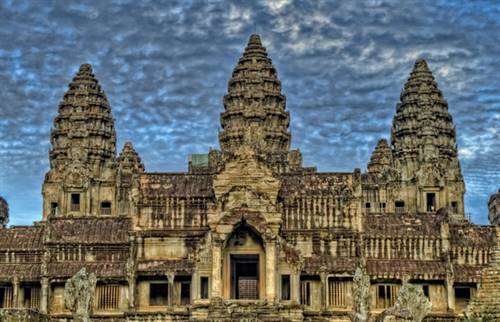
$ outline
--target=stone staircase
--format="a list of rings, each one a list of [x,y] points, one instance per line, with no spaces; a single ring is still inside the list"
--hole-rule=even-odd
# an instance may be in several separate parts
[[[489,266],[483,270],[482,275],[481,284],[475,296],[471,301],[466,311],[468,317],[481,317],[489,319],[493,321],[500,321],[500,226],[496,226],[496,246],[493,253],[493,259]]]

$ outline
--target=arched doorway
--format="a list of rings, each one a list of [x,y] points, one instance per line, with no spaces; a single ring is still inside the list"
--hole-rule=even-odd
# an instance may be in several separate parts
[[[257,300],[265,297],[265,265],[266,263],[263,242],[259,234],[243,221],[233,232],[228,239],[225,246],[223,256],[223,279],[224,283],[223,294],[226,299],[247,300]]]

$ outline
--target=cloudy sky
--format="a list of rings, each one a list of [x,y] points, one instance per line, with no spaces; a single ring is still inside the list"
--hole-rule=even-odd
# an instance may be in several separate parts
[[[476,223],[487,223],[487,198],[500,187],[500,4],[496,1],[421,0],[417,1],[217,1],[213,0],[197,1],[39,1],[1,0],[0,6],[0,192],[10,203],[12,224],[27,224],[41,218],[41,185],[47,169],[50,131],[60,101],[71,79],[81,63],[90,62],[108,97],[116,122],[119,150],[125,141],[131,140],[142,157],[148,171],[185,171],[188,153],[201,153],[218,146],[217,137],[222,101],[232,69],[240,56],[250,34],[257,30],[277,68],[291,116],[292,146],[302,150],[306,165],[316,165],[320,171],[350,171],[358,167],[364,169],[370,153],[379,138],[389,138],[391,122],[400,91],[417,57],[427,60],[447,100],[456,125],[460,159],[467,186],[466,207]]]

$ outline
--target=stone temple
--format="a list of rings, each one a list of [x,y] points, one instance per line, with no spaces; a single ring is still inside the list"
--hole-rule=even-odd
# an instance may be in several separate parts
[[[473,225],[464,213],[465,185],[458,158],[455,128],[445,99],[424,59],[416,61],[397,103],[391,131],[391,142],[381,139],[374,149],[365,171],[341,172],[319,172],[313,167],[304,167],[300,150],[291,150],[290,117],[277,73],[258,35],[252,35],[230,78],[221,116],[220,149],[190,156],[187,173],[148,173],[132,143],[126,143],[117,154],[115,127],[110,105],[89,64],[82,64],[63,97],[51,133],[50,168],[42,185],[43,211],[40,221],[31,226],[6,226],[8,219],[8,203],[0,197],[0,305],[3,316],[25,316],[24,321],[72,321],[73,315],[65,300],[65,282],[84,268],[96,276],[89,315],[93,321],[333,321],[350,321],[359,305],[357,295],[359,286],[353,278],[357,269],[369,276],[365,301],[372,318],[394,305],[401,287],[407,283],[417,285],[433,306],[425,321],[455,321],[468,311],[500,318],[500,247],[500,195],[493,195],[489,203],[491,225]]]

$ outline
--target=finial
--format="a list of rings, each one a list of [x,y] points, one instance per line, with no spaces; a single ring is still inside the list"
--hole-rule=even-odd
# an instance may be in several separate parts
[[[257,34],[252,34],[249,39],[248,46],[262,46],[261,40],[259,35]]]
[[[83,63],[85,64],[81,64],[79,70],[78,74],[91,74],[92,72],[92,66],[88,63]]]

